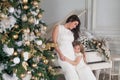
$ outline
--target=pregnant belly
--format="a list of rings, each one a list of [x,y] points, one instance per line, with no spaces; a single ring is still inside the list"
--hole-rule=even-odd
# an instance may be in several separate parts
[[[75,59],[74,51],[72,46],[60,46],[60,49],[63,55],[73,60]]]

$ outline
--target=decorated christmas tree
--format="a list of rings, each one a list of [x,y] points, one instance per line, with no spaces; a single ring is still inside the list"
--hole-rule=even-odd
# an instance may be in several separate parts
[[[30,80],[54,80],[54,70],[51,65],[50,62],[54,57],[53,52],[50,50],[51,46],[54,46],[54,44],[47,43],[45,38],[44,37],[46,34],[46,29],[47,29],[46,25],[42,19],[42,15],[44,11],[40,8],[40,0],[0,0],[0,80],[4,80],[5,77],[6,79],[5,75],[9,75],[10,77],[14,77],[14,79],[12,80],[21,80],[28,75],[30,75]]]

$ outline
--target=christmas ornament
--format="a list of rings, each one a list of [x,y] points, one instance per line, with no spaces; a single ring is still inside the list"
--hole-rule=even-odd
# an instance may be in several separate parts
[[[15,57],[13,60],[14,64],[19,64],[20,62],[20,58],[19,57]]]
[[[21,74],[20,77],[23,78],[25,77],[25,74]]]
[[[20,26],[16,24],[14,26],[16,29]]]
[[[39,20],[35,19],[35,23],[36,25],[39,24]]]
[[[35,69],[37,66],[37,64],[32,64],[32,65]]]
[[[42,73],[38,73],[39,76],[42,76]]]
[[[46,59],[44,60],[44,64],[48,64],[49,61]]]
[[[28,0],[23,0],[21,1],[25,4],[28,3]]]
[[[35,16],[38,14],[37,12],[33,11],[30,12]]]
[[[6,29],[11,30],[11,29],[14,25],[16,21],[16,19],[12,16],[7,17],[9,18],[3,18],[0,22],[0,27],[3,27],[1,28],[6,34]]]
[[[7,17],[4,13],[0,13],[0,19],[7,18]]]
[[[24,4],[23,9],[27,10],[29,8],[26,4],[25,6]]]
[[[37,7],[38,7],[38,2],[37,1],[33,1],[33,5]]]
[[[13,7],[9,7],[9,10],[7,10],[11,13],[15,12],[14,11],[14,8]]]
[[[42,45],[42,40],[35,40],[36,44],[38,45]]]
[[[25,62],[22,62],[23,69],[24,68],[27,72],[27,69],[28,63],[24,61]]]
[[[37,14],[40,10],[38,9],[36,9]]]
[[[27,71],[27,74],[31,74],[31,71]]]
[[[40,37],[38,36],[41,36],[41,34],[42,33],[38,32],[37,31],[36,36]]]
[[[44,25],[43,30],[45,30],[46,32],[47,29],[46,25],[45,27]]]
[[[39,19],[42,18],[42,14],[40,13],[37,15]]]
[[[24,61],[27,61],[30,57],[30,53],[28,52],[23,52],[22,57],[23,55]]]
[[[23,42],[24,41],[20,41],[16,42],[17,46],[22,46]]]
[[[13,54],[14,56],[18,55],[17,51],[16,50]]]
[[[34,20],[35,21],[33,17],[30,17],[28,20],[28,22],[32,24],[33,22],[34,24]]]
[[[26,40],[25,43],[25,45],[29,46],[30,45],[30,41],[28,40]]]
[[[24,22],[27,21],[27,17],[25,13],[22,17],[22,21]]]
[[[35,32],[31,32],[29,38],[30,41],[33,41],[36,37],[34,33]]]
[[[11,56],[14,52],[14,48],[10,48],[6,45],[4,45],[3,50],[4,52],[8,54],[8,56]]]
[[[30,29],[28,28],[26,29],[24,29],[23,32],[28,34],[29,32],[30,34]]]
[[[18,39],[18,35],[16,34],[14,35],[13,36],[14,39]]]

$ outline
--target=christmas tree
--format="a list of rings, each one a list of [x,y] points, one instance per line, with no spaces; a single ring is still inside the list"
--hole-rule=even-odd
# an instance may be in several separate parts
[[[54,44],[48,43],[46,43],[46,39],[44,37],[46,34],[46,29],[47,29],[46,25],[42,19],[42,15],[44,11],[39,7],[40,0],[0,0],[0,78],[1,78],[0,80],[3,80],[4,74],[7,74],[12,77],[13,76],[17,78],[17,80],[22,79],[28,75],[31,75],[30,80],[54,80],[54,70],[51,65],[50,62],[54,57],[54,55],[52,51],[50,50],[51,46],[54,46]]]

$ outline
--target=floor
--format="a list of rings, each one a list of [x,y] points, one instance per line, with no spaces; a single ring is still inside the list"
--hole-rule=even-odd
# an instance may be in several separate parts
[[[99,80],[109,80],[109,75],[107,74],[105,75],[105,79],[103,79],[103,74],[100,74],[100,76]],[[58,80],[65,80],[64,76],[63,75],[59,75],[57,79]],[[114,76],[114,78],[113,76],[111,80],[118,80],[117,76]]]

